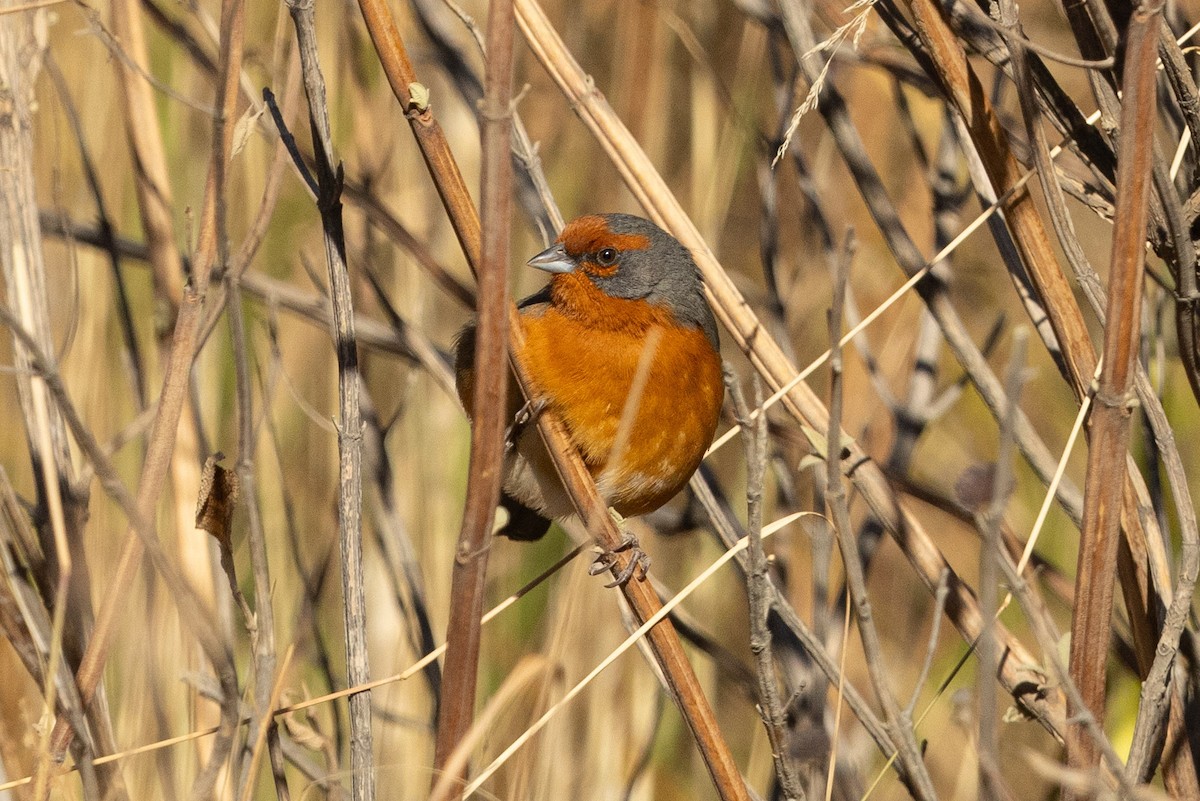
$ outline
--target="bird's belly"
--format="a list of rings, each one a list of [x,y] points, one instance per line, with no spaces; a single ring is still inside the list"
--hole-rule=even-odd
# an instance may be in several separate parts
[[[563,325],[556,321],[553,341],[539,336],[536,324],[530,327],[525,354],[531,374],[538,377],[538,391],[564,424],[573,444],[580,451],[605,500],[624,516],[646,513],[661,506],[683,487],[697,467],[715,432],[724,391],[720,360],[701,331],[689,328],[659,328],[650,357],[642,358],[647,337],[632,337],[626,332],[587,331],[586,336],[562,337]]]

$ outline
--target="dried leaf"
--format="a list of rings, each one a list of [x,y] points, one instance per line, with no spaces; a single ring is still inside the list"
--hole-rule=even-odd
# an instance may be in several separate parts
[[[225,456],[218,452],[206,460],[201,479],[196,517],[196,527],[209,533],[221,544],[223,549],[231,549],[232,525],[232,518],[239,494],[239,481],[236,473],[225,469],[219,463]]]

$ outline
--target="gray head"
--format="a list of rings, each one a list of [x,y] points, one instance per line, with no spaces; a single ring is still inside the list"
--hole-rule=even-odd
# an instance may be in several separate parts
[[[690,254],[682,244],[649,220],[631,215],[614,213],[579,217],[564,228],[556,244],[529,260],[528,265],[553,273],[583,273],[599,290],[612,297],[635,300],[643,299],[652,304],[669,310],[679,323],[695,327],[703,331],[716,350],[719,346],[716,322],[705,298],[700,274]]]

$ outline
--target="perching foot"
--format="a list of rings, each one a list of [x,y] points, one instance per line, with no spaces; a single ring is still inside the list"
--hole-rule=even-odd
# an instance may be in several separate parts
[[[594,576],[613,569],[618,560],[618,554],[628,552],[630,556],[628,563],[615,575],[614,581],[605,585],[606,589],[624,585],[636,575],[639,581],[644,581],[651,563],[651,557],[641,549],[637,538],[633,535],[625,532],[622,540],[615,548],[606,550],[600,549],[589,570],[589,574]]]

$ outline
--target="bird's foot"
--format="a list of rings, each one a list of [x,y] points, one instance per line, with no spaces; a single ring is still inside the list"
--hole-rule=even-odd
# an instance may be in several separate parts
[[[614,569],[618,561],[618,554],[629,552],[629,562],[614,576],[614,581],[605,585],[606,589],[626,585],[635,575],[639,581],[644,581],[651,563],[651,557],[642,550],[637,538],[628,532],[623,532],[623,539],[612,549],[598,548],[597,556],[589,568],[589,574],[594,576]],[[614,517],[618,517],[614,511]]]
[[[519,409],[505,433],[504,447],[506,452],[511,451],[515,446],[517,441],[526,428],[535,421],[547,405],[545,399],[529,400]]]

